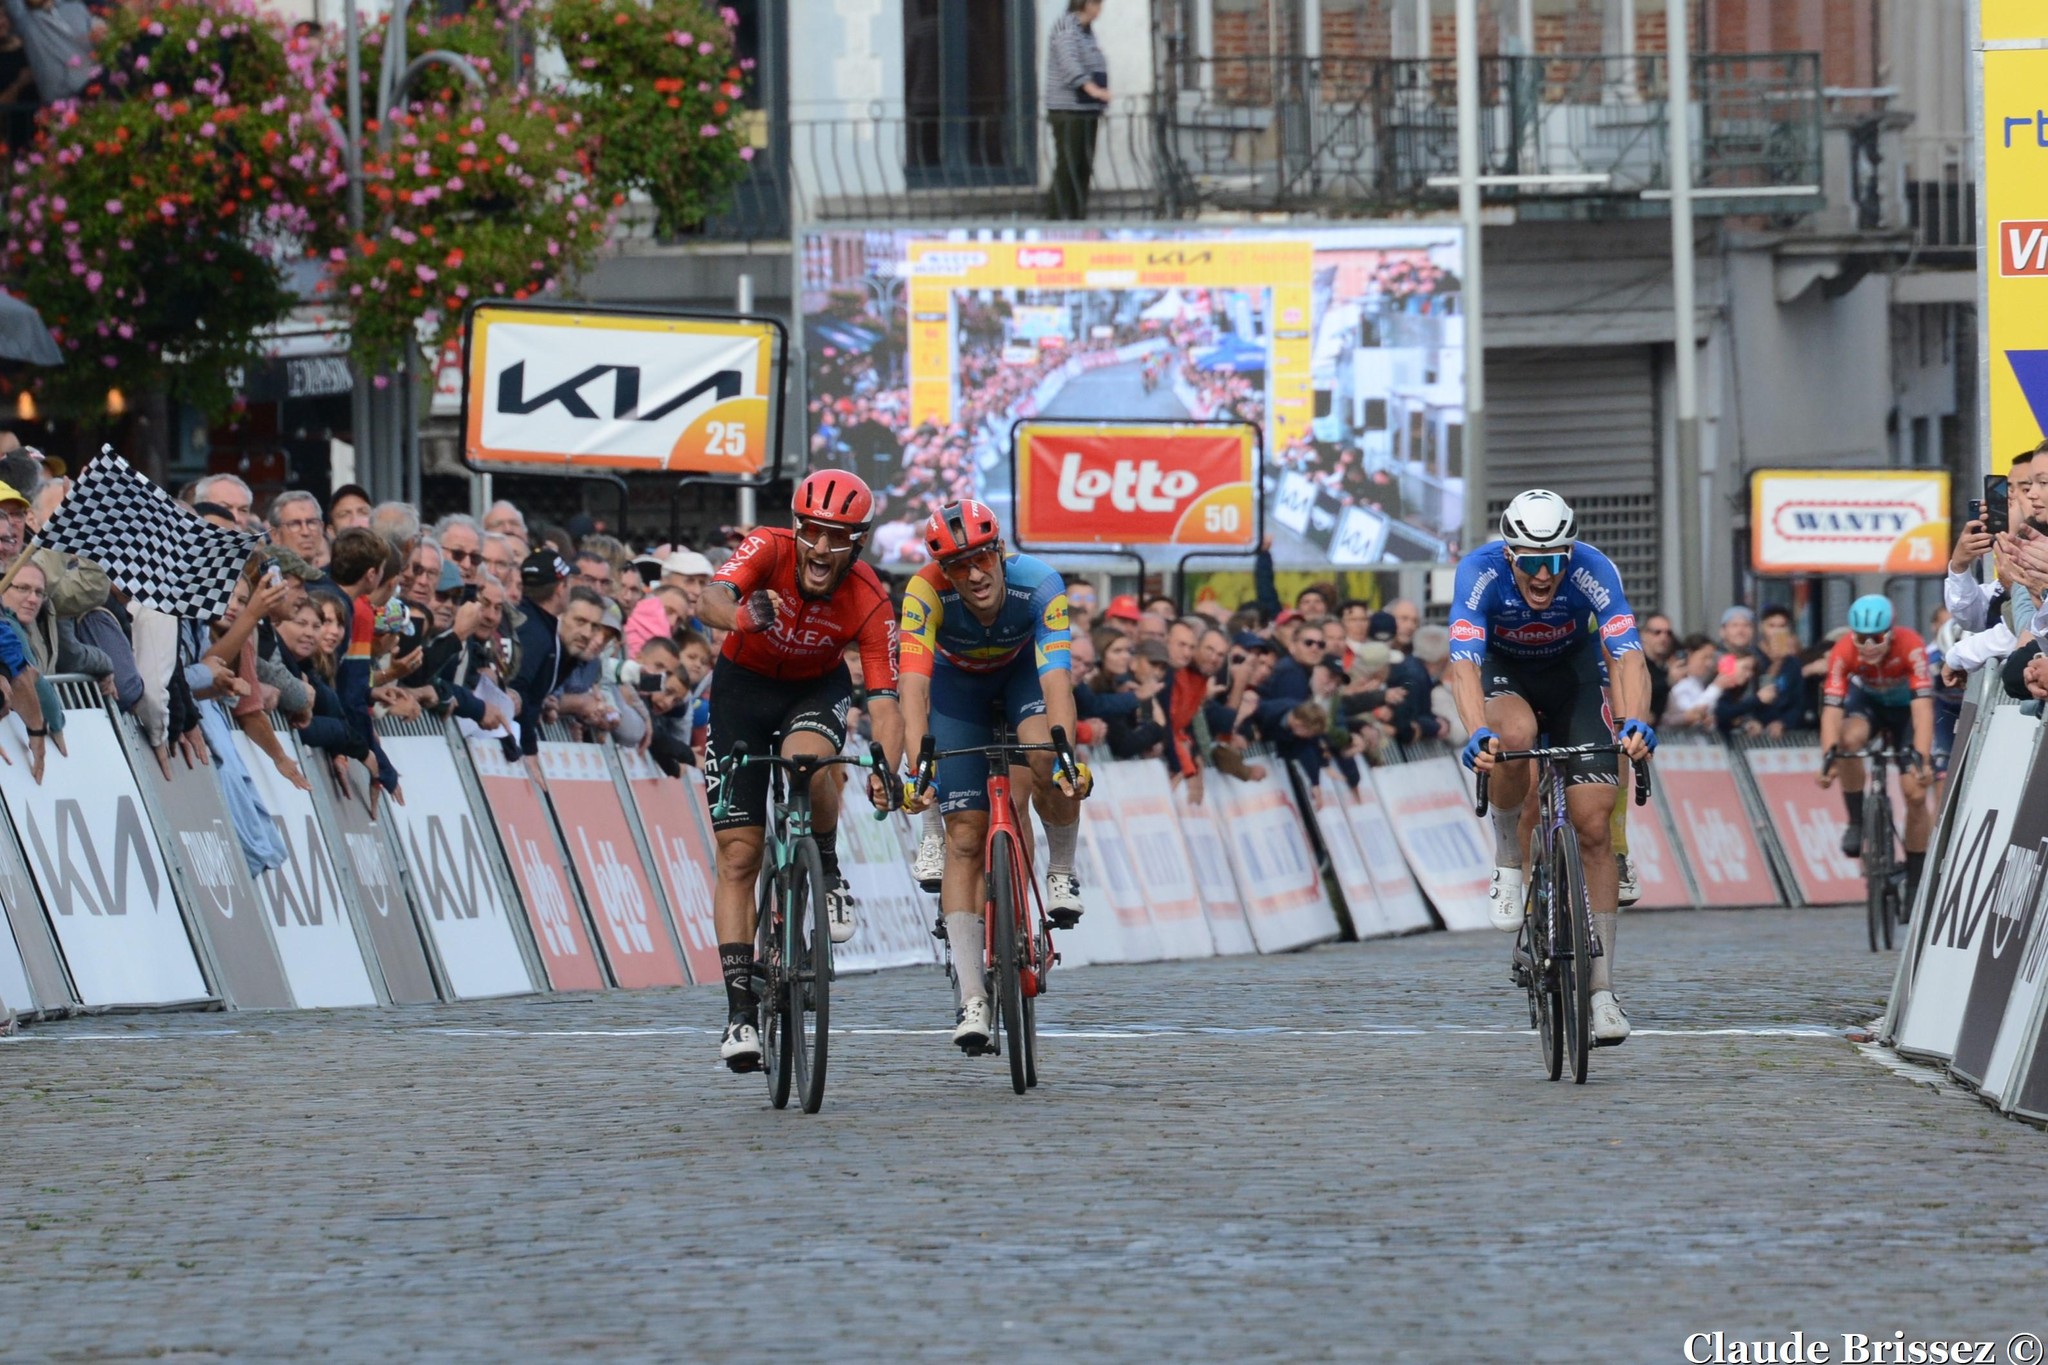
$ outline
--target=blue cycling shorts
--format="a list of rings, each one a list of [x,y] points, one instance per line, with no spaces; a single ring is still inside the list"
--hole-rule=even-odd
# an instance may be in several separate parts
[[[987,674],[966,672],[938,658],[932,671],[929,729],[938,750],[986,745],[994,741],[993,710],[999,702],[1012,731],[1023,720],[1046,712],[1035,661],[1027,650],[1002,669]],[[988,764],[984,755],[966,755],[940,760],[937,770],[940,812],[988,810],[987,786]]]

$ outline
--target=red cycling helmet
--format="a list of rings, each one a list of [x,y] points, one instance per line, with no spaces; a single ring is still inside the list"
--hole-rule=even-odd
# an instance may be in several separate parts
[[[866,532],[872,522],[875,499],[867,484],[855,474],[845,470],[827,468],[812,472],[798,484],[792,500],[792,512],[797,517],[823,524],[844,527],[858,534]]]
[[[933,559],[941,562],[1000,542],[1001,532],[996,516],[988,506],[976,500],[963,500],[946,504],[928,518],[924,530],[925,544]]]

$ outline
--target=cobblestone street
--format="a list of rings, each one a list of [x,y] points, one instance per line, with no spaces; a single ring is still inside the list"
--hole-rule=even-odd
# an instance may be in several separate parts
[[[1042,1089],[1013,1097],[1002,1061],[953,1055],[945,977],[925,970],[841,981],[825,1113],[770,1112],[760,1079],[730,1077],[713,1060],[723,998],[709,990],[322,1015],[148,1016],[43,1025],[0,1047],[0,1126],[9,1147],[1,1193],[0,1359],[679,1359],[1679,1359],[1686,1333],[1993,1337],[2048,1327],[2048,1135],[1893,1074],[1839,1035],[1879,1014],[1894,962],[1865,952],[1860,911],[1633,915],[1623,920],[1617,980],[1638,1036],[1596,1055],[1587,1087],[1546,1083],[1499,934],[1436,935],[1293,955],[1068,971],[1042,1007]]]

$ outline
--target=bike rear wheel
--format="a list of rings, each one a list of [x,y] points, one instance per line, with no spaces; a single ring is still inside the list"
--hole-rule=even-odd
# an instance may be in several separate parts
[[[1591,986],[1592,938],[1589,908],[1576,834],[1568,828],[1560,833],[1555,851],[1556,872],[1553,887],[1553,911],[1563,918],[1554,936],[1560,952],[1557,977],[1565,1046],[1575,1084],[1586,1082],[1591,1045]]]
[[[785,937],[782,931],[783,872],[763,869],[757,908],[755,959],[756,994],[763,1062],[773,1108],[786,1108],[790,1098],[793,1068],[792,1032],[787,1016]],[[772,848],[764,856],[773,857]]]
[[[804,1113],[817,1113],[823,1102],[828,1060],[831,945],[826,897],[827,884],[815,840],[807,836],[798,842],[795,857],[787,871],[785,928],[786,992],[795,1089]]]
[[[1019,907],[1016,893],[1020,855],[1009,835],[1000,832],[991,839],[988,872],[996,996],[1014,1093],[1025,1094],[1030,1082],[1020,963]]]

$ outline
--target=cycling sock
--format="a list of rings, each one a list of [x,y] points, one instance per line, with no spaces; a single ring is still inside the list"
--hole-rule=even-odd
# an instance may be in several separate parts
[[[944,828],[943,817],[936,802],[923,813],[922,838],[944,838]]]
[[[1073,872],[1078,830],[1078,820],[1071,825],[1044,825],[1047,838],[1047,870],[1071,876]]]
[[[1849,824],[1860,828],[1863,821],[1865,795],[1863,791],[1850,791],[1845,790],[1843,796],[1847,812]]]
[[[1908,888],[1917,888],[1922,878],[1926,856],[1925,851],[1916,852],[1908,851],[1905,857],[1905,866]]]
[[[842,876],[837,855],[836,828],[823,830],[813,829],[813,839],[819,852],[822,868],[828,880],[837,880]]]
[[[1520,808],[1509,810],[1495,805],[1491,812],[1496,838],[1495,865],[1499,867],[1518,869],[1522,868],[1522,857],[1519,826],[1520,820]]]
[[[983,979],[984,921],[982,915],[969,912],[947,912],[944,916],[957,979],[961,1006],[976,998],[985,998],[986,992]]]
[[[1592,990],[1612,990],[1612,966],[1615,953],[1615,935],[1619,916],[1615,913],[1602,914],[1596,913],[1590,916],[1593,928],[1602,948],[1602,955],[1592,961],[1591,984]]]
[[[730,1014],[752,1014],[757,1006],[751,977],[754,952],[751,943],[719,944],[719,954]]]

